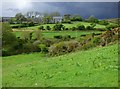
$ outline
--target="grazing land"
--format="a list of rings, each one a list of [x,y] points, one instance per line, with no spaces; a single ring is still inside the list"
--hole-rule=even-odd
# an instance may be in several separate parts
[[[73,22],[70,24],[67,23],[62,25],[66,26],[65,27],[69,28],[82,24],[80,25],[84,25],[86,27],[90,25],[92,23],[86,22]],[[21,28],[22,31],[22,29],[29,30],[37,30],[38,29],[40,25],[36,26],[28,27]],[[50,26],[52,29],[55,24],[43,24],[42,27],[43,25],[45,29],[46,26]],[[96,24],[95,28],[105,28],[105,26],[104,25]],[[14,26],[12,23],[11,26]],[[18,25],[20,24],[15,24]]]
[[[7,86],[7,87],[11,86],[16,87],[24,87],[28,86],[33,87],[42,86],[40,87],[54,86],[61,87],[63,86],[72,87],[117,87],[118,85],[118,69],[117,71],[118,65],[118,45],[116,44],[112,45],[111,45],[104,47],[98,47],[84,51],[80,51],[55,57],[48,57],[41,53],[23,54],[13,56],[3,57],[3,86]]]
[[[16,13],[15,17],[7,17],[3,18],[1,23],[2,27],[2,36],[1,34],[2,42],[2,83],[3,87],[117,87],[118,85],[118,41],[119,37],[118,36],[120,29],[120,25],[118,24],[116,19],[107,20],[105,19],[102,20],[91,15],[90,17],[84,18],[82,16],[78,15],[65,13],[63,16],[59,12],[43,13],[35,11],[31,11],[24,14],[20,13]]]
[[[41,35],[42,33],[43,37],[48,38],[53,38],[55,36],[60,35],[65,36],[66,35],[70,35],[72,37],[78,37],[82,35],[85,35],[95,33],[101,33],[101,31],[95,31],[91,30],[93,31],[41,31]],[[22,37],[22,34],[26,31],[14,31],[13,33],[18,37]],[[27,31],[25,32],[29,32],[31,31]]]

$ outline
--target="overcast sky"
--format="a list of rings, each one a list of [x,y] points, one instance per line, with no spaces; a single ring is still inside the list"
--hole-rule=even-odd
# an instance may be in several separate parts
[[[84,0],[84,2],[80,1],[82,2],[76,2],[74,1],[78,1],[76,0],[75,0],[73,1],[75,2],[70,2],[74,0],[67,0],[66,1],[66,2],[61,2],[64,0],[57,0],[58,1],[60,2],[54,2],[55,1],[55,0],[50,0],[53,1],[53,2],[47,2],[49,0],[44,0],[46,2],[41,2],[42,0],[34,0],[34,2],[30,1],[31,0],[27,1],[27,5],[26,3],[24,7],[23,5],[25,4],[21,2],[20,1],[22,0],[19,0],[19,2],[14,0],[4,0],[2,3],[2,16],[7,17],[15,16],[15,14],[20,12],[25,13],[28,11],[32,11],[47,12],[52,12],[57,11],[61,13],[61,15],[66,14],[79,14],[84,17],[86,18],[91,15],[95,15],[94,16],[101,19],[106,18],[114,18],[118,17],[118,0],[97,0],[101,2],[90,2],[92,1],[96,1],[94,0]],[[91,1],[89,2],[85,2],[86,1]],[[22,6],[22,8],[19,7]],[[105,1],[107,2],[102,2]],[[18,3],[22,3],[20,4]],[[69,2],[67,2],[68,1],[69,1]]]

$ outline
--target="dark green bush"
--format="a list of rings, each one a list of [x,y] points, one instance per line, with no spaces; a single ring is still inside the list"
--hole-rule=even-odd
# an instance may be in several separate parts
[[[32,43],[27,43],[23,44],[23,50],[22,48],[23,51],[21,52],[26,53],[36,52],[36,48],[35,47]]]
[[[35,26],[34,22],[32,22],[28,23],[28,25],[29,27],[34,26]]]
[[[85,26],[80,24],[80,25],[77,26],[77,30],[85,30]]]
[[[46,30],[51,30],[50,26],[46,26]]]
[[[104,25],[108,25],[109,24],[108,21],[104,20],[99,21],[99,24]]]
[[[6,56],[9,55],[14,54],[14,52],[13,47],[17,44],[17,40],[16,36],[12,33],[12,30],[9,24],[10,23],[2,23],[2,49],[4,57],[6,54]]]
[[[71,20],[64,20],[66,21],[62,21],[62,23],[66,23],[71,24]]]
[[[44,30],[44,26],[41,26],[37,29]]]
[[[62,35],[57,35],[59,36],[54,36],[54,38],[58,39],[62,39]]]
[[[93,27],[89,26],[88,27],[87,25],[86,30],[93,30]]]
[[[71,20],[72,21],[82,21],[84,19],[81,17],[82,16],[76,15],[72,17]]]
[[[53,26],[53,28],[54,31],[60,31],[64,29],[66,27],[60,23],[59,23]]]
[[[78,28],[75,27],[70,28],[72,31],[74,31]]]

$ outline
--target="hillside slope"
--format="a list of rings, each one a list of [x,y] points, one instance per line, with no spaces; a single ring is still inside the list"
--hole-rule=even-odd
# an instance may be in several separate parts
[[[41,54],[40,53],[28,54],[19,55],[7,57],[3,57],[3,86],[10,86],[19,87],[19,86],[26,87],[24,86],[35,87],[53,86],[62,87],[113,87],[118,86],[118,69],[117,71],[118,65],[117,67],[118,61],[118,45],[116,44],[113,45],[105,47],[99,47],[85,51],[80,51],[56,57],[45,57]]]

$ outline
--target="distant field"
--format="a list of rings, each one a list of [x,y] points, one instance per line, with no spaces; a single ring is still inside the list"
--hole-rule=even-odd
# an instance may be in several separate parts
[[[98,33],[101,33],[101,31],[43,31],[45,32],[41,32],[43,36],[44,37],[49,38],[53,38],[55,36],[60,35],[64,36],[65,35],[70,35],[72,37],[77,37],[84,34]],[[23,33],[24,32],[13,32],[17,37],[21,37]]]
[[[85,26],[85,27],[90,25],[92,23],[84,22],[74,22],[71,24],[63,24],[65,27],[70,28],[74,26],[78,26],[76,25],[81,24]],[[39,26],[35,26],[31,27],[22,28],[20,29],[31,30],[37,30]],[[105,28],[105,26],[103,25],[96,24],[95,28]],[[50,26],[51,28],[56,24],[45,24],[41,26],[44,26],[45,29],[46,26]]]
[[[3,87],[41,87],[54,86],[61,87],[117,87],[118,85],[118,65],[117,67],[118,61],[118,45],[116,44],[113,45],[105,47],[99,47],[85,51],[80,51],[56,57],[45,57],[45,55],[40,53],[26,54],[17,55],[13,56],[3,57]]]

